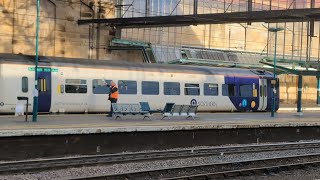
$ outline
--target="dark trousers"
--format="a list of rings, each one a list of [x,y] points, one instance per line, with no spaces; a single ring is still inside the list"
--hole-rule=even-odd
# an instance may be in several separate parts
[[[110,97],[111,106],[110,104],[110,109],[109,116],[112,116],[113,112],[112,103],[117,103],[117,99],[111,98]]]

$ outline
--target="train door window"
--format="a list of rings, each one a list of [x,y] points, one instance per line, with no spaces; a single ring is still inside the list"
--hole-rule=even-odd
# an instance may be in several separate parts
[[[263,87],[264,86],[260,85],[260,97],[262,97],[264,93],[263,92]]]
[[[180,95],[180,83],[176,82],[164,82],[164,95]]]
[[[78,79],[66,79],[65,89],[65,93],[79,93],[83,94],[87,93],[87,82],[86,80]]]
[[[38,91],[41,92],[43,91],[42,86],[43,88],[41,78],[38,78],[37,83],[38,87]]]
[[[187,83],[185,85],[184,91],[185,95],[192,95],[196,96],[200,95],[200,89],[199,84],[195,84]]]
[[[22,92],[27,93],[28,91],[28,77],[24,77],[26,76],[22,77]]]
[[[145,95],[159,95],[159,82],[153,81],[142,81],[142,94]]]
[[[240,89],[239,96],[244,97],[252,97],[253,95],[253,87],[251,83],[251,85],[247,84],[242,84],[241,86],[240,84]]]
[[[137,94],[137,83],[136,81],[124,80],[119,80],[118,83],[119,93],[122,94]]]
[[[233,97],[231,96],[236,96],[236,85],[234,84],[223,84],[222,87],[222,95],[225,96],[229,96]]]
[[[98,79],[93,79],[92,84],[93,95],[94,94],[109,94],[110,90],[110,87],[108,86],[109,84],[110,86],[111,80]]]
[[[204,95],[207,96],[218,96],[218,84],[206,83],[204,83]]]
[[[42,78],[38,78],[38,86],[39,92],[47,92],[47,88],[48,88],[46,79]]]
[[[264,85],[264,95],[266,98],[267,94],[267,87],[268,86]]]

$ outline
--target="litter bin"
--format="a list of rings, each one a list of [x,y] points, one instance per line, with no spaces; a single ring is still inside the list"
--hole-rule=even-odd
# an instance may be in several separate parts
[[[25,116],[26,114],[25,120],[27,123],[28,119],[28,108],[29,104],[28,101],[28,97],[17,97],[17,100],[21,101],[25,100],[26,102],[26,109]]]

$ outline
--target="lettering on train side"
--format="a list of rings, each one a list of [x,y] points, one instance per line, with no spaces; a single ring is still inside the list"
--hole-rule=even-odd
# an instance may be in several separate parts
[[[197,101],[196,99],[192,99],[190,102],[191,105],[206,106],[208,106],[217,107],[217,103],[213,101]]]
[[[199,101],[198,104],[200,106],[210,106],[217,107],[217,106],[216,102],[212,101]]]

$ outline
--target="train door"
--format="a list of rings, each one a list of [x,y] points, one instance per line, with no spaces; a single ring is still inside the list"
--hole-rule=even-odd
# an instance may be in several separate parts
[[[258,110],[265,110],[267,106],[267,79],[259,79],[259,105]]]
[[[238,96],[238,85],[236,84],[235,77],[231,76],[226,76],[225,79],[225,84],[222,85],[222,95],[224,96],[228,96],[233,105],[229,107],[227,106],[223,108],[230,108],[230,110],[233,110],[233,106],[237,109],[235,110],[239,110],[241,101],[240,103],[239,99],[241,99]]]
[[[49,112],[51,107],[51,68],[38,68],[38,88],[39,92],[38,101],[38,112]]]

